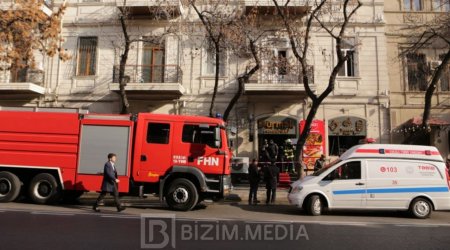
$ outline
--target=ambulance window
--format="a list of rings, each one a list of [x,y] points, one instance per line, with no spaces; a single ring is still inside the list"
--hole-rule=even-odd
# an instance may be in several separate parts
[[[183,142],[188,143],[201,144],[205,144],[209,146],[209,147],[216,148],[215,141],[215,128],[217,127],[211,126],[207,128],[201,127],[198,125],[184,125],[183,127],[182,140]]]
[[[360,161],[355,161],[353,162],[349,162],[344,164],[336,169],[324,178],[324,180],[344,180],[357,179],[361,179],[361,165]]]
[[[170,124],[160,123],[150,123],[148,124],[147,137],[147,143],[164,144],[168,144],[169,142],[170,128]]]

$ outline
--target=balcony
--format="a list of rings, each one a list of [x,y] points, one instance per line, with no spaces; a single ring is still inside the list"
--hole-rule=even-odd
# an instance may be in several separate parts
[[[6,70],[0,71],[0,96],[2,96],[2,99],[33,98],[45,94],[45,88],[41,86],[43,83],[44,72],[41,70],[24,69],[16,71],[10,71]]]
[[[128,94],[137,96],[140,95],[172,95],[179,96],[183,94],[185,90],[181,84],[181,71],[179,65],[127,65],[125,68],[125,76],[127,83],[125,90]],[[119,66],[115,65],[113,71],[113,83],[110,87],[112,91],[119,91]]]
[[[122,10],[126,10],[125,11],[128,15],[134,19],[153,19],[157,18],[170,19],[178,17],[182,14],[183,6],[180,0],[125,0],[116,0],[116,6]]]
[[[299,69],[292,69],[280,70],[266,67],[254,75],[250,78],[248,83],[245,83],[244,90],[247,95],[292,95],[305,94],[305,89],[303,83],[303,77]],[[314,71],[311,65],[308,69],[311,89],[315,90],[314,79]]]
[[[52,10],[53,6],[53,1],[51,0],[44,0],[44,1],[41,7],[40,6],[41,11],[47,15],[47,16],[51,16],[53,12]],[[0,1],[0,10],[10,10],[13,5],[17,5],[15,4],[15,0],[4,0]],[[18,6],[13,7],[14,10],[18,10],[15,8]]]
[[[245,6],[246,13],[251,12],[255,7],[258,9],[258,13],[268,15],[274,15],[276,12],[276,7],[272,0],[242,0],[242,2]],[[303,16],[308,11],[309,7],[308,0],[291,0],[288,6],[283,6],[286,4],[287,0],[278,1],[279,5],[284,10],[291,15],[299,15]]]

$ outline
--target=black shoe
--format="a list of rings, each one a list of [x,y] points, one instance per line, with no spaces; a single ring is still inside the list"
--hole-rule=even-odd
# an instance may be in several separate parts
[[[93,209],[95,212],[100,212],[100,209],[95,205],[94,204]]]
[[[117,210],[117,212],[120,212],[126,209],[126,208],[122,206],[123,207],[118,207]]]

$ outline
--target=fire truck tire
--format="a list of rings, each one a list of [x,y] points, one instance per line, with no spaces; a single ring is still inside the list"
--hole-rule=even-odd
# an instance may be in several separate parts
[[[3,171],[4,172],[0,172],[0,202],[8,202],[13,201],[17,198],[20,193],[21,187],[21,183],[19,178],[11,172]]]
[[[48,204],[53,203],[57,201],[61,195],[61,188],[53,175],[46,173],[42,173],[37,175],[31,180],[29,188],[29,196],[35,203],[40,204]]]
[[[171,209],[181,211],[188,211],[192,209],[197,205],[199,197],[197,190],[195,186],[190,180],[182,178],[178,178],[180,179],[176,179],[169,184],[169,187],[165,197],[168,205]]]

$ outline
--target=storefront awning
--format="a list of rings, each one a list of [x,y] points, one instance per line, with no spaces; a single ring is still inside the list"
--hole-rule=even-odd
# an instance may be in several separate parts
[[[447,121],[440,118],[432,117],[430,117],[428,121],[428,124],[431,126],[450,126],[450,122]],[[422,125],[422,117],[420,116],[416,116],[404,123],[405,128],[406,127],[413,126],[417,126]]]

